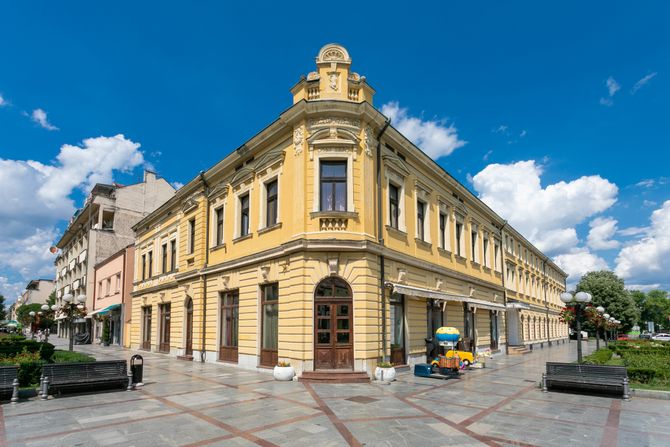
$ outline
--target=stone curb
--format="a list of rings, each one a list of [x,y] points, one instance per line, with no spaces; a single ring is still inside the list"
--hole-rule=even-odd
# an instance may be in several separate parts
[[[631,395],[635,397],[648,398],[664,400],[670,400],[670,391],[655,390],[637,389],[632,388],[631,391]]]

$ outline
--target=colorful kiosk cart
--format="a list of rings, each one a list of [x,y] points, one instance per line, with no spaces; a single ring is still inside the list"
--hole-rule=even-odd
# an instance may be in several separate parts
[[[415,376],[446,379],[451,378],[458,378],[461,365],[462,359],[460,354],[469,354],[469,356],[464,362],[470,365],[473,361],[471,353],[467,353],[455,350],[455,346],[460,338],[460,334],[457,328],[451,327],[441,327],[437,329],[434,339],[427,339],[426,342],[431,344],[435,341],[437,345],[448,349],[445,355],[439,354],[430,363],[422,364],[416,364],[414,370]]]

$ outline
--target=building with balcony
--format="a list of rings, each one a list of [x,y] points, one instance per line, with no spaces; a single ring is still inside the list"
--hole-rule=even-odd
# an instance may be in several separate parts
[[[55,281],[50,279],[36,279],[31,281],[30,280],[21,296],[16,300],[17,307],[22,305],[33,304],[45,304],[53,291],[54,293],[55,285]]]
[[[506,234],[516,234],[505,221],[398,131],[373,105],[374,90],[364,77],[352,71],[350,58],[345,48],[332,43],[319,50],[315,71],[302,78],[291,90],[294,104],[274,121],[211,168],[197,175],[167,202],[135,225],[135,274],[130,346],[200,361],[220,361],[251,369],[273,367],[278,360],[289,361],[303,378],[333,371],[371,375],[378,361],[386,358],[399,365],[423,362],[440,348],[427,349],[426,340],[441,326],[456,326],[461,334],[460,348],[474,352],[506,348],[507,292],[504,276],[510,259],[502,250]],[[564,288],[564,274],[552,264],[548,264],[556,273],[556,286]],[[516,296],[522,305],[538,293]],[[535,270],[538,283],[546,284],[540,270]],[[539,251],[523,240],[539,256]]]
[[[94,308],[95,266],[134,242],[135,236],[132,226],[160,206],[174,195],[174,188],[165,180],[156,176],[153,172],[145,171],[143,181],[135,184],[125,186],[117,184],[95,184],[82,209],[77,210],[64,233],[55,246],[60,250],[55,261],[56,271],[56,298],[58,307],[63,304],[63,296],[70,294],[76,297],[82,295],[86,297],[85,306],[88,311]],[[78,332],[87,332],[90,336],[93,326],[90,315],[85,319],[78,320],[73,328]],[[64,337],[69,335],[69,329],[63,324],[59,324],[59,335]],[[57,314],[56,319],[62,323],[63,316]]]

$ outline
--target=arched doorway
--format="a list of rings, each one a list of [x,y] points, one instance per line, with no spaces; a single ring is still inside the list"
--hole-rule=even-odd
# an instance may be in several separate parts
[[[314,369],[353,369],[353,306],[351,289],[345,281],[339,278],[332,277],[323,280],[317,286],[315,291],[314,314]]]
[[[192,356],[193,352],[193,302],[190,296],[187,299],[185,306],[186,319],[185,320],[185,334],[186,338],[185,343],[185,355]]]

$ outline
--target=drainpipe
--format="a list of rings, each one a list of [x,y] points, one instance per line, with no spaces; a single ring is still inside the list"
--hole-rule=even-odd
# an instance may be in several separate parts
[[[380,247],[379,263],[380,265],[380,277],[379,281],[382,317],[382,361],[389,361],[386,352],[387,341],[386,332],[386,317],[385,294],[385,258],[383,253],[384,243],[382,220],[382,196],[381,147],[381,138],[392,120],[388,117],[377,136],[376,167],[377,193],[377,236]]]
[[[210,189],[209,185],[205,179],[204,172],[203,170],[198,174],[202,183],[205,196],[205,230],[206,228],[205,237],[205,261],[203,269],[208,266],[209,256],[209,246],[208,248],[210,226],[209,211],[209,193]],[[205,349],[206,341],[206,327],[207,293],[207,277],[206,273],[202,273],[201,276],[203,283],[203,305],[201,327],[202,336],[201,339],[201,345],[200,360],[203,364],[206,359],[206,353]]]
[[[503,291],[503,304],[507,310],[507,296],[505,282],[506,264],[504,252],[504,237],[503,232],[508,224],[506,220],[505,220],[499,232],[500,236],[501,266],[501,272]],[[505,324],[504,328],[506,343],[505,345],[506,349],[505,348],[506,355],[509,355],[509,338],[508,317],[505,313]]]

